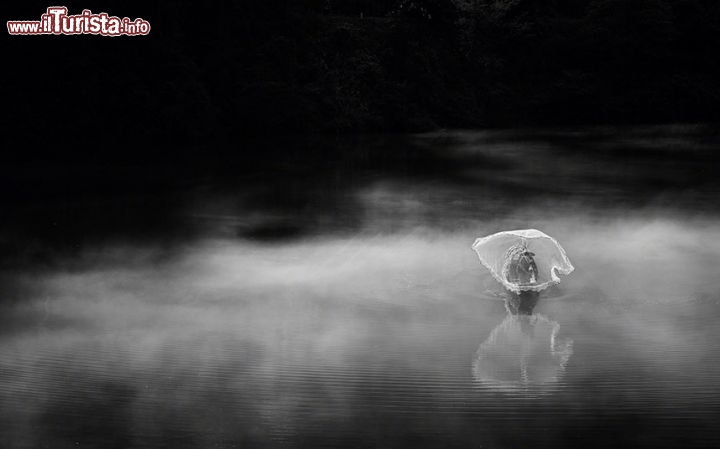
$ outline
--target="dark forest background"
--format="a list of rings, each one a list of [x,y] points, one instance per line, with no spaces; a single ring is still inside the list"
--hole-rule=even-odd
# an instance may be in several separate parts
[[[57,135],[65,135],[65,144],[105,146],[139,147],[140,143],[181,147],[237,142],[249,136],[273,134],[422,131],[435,128],[504,127],[548,125],[716,122],[720,116],[720,2],[707,0],[258,0],[197,2],[184,0],[172,2],[65,2],[71,15],[84,9],[149,20],[153,28],[149,36],[106,38],[98,36],[6,36],[3,99],[10,113],[2,122],[6,145],[30,144],[38,148],[59,144]],[[29,1],[8,12],[7,20],[37,20],[48,5]]]
[[[1,96],[6,113],[0,116],[0,197],[4,219],[0,226],[0,265],[47,259],[53,248],[79,248],[105,238],[183,239],[193,228],[184,214],[190,197],[237,197],[230,209],[281,217],[278,223],[263,223],[238,231],[241,236],[296,236],[319,229],[317,223],[331,216],[357,221],[346,192],[380,176],[449,180],[462,166],[438,152],[411,147],[401,139],[378,144],[374,134],[415,132],[443,128],[506,128],[593,125],[622,125],[703,122],[711,129],[720,117],[720,2],[711,0],[279,0],[140,2],[64,1],[71,15],[86,9],[151,22],[149,36],[126,37],[76,36],[4,36]],[[50,4],[33,0],[5,6],[3,20],[38,20]],[[565,143],[574,151],[596,151],[582,138]]]

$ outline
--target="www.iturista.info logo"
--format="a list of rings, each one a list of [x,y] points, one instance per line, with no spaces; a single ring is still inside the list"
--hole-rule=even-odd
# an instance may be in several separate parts
[[[123,35],[132,36],[149,34],[151,26],[149,22],[140,18],[133,20],[111,16],[106,13],[95,14],[86,8],[80,15],[67,16],[68,8],[60,6],[47,7],[47,12],[41,16],[40,21],[7,21],[8,34],[15,35],[24,35],[63,34],[67,35],[84,34],[90,34],[106,36],[119,36]]]

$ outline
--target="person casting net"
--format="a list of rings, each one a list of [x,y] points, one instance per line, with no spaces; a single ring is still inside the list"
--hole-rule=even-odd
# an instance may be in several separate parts
[[[535,228],[525,230],[504,231],[484,237],[476,239],[472,247],[477,254],[481,262],[490,272],[492,276],[508,290],[518,294],[525,291],[538,292],[560,282],[559,274],[567,275],[572,272],[574,268],[560,244],[553,238]]]

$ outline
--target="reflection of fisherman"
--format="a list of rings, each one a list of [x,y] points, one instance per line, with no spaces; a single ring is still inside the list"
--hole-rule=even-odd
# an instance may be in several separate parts
[[[506,310],[513,315],[532,315],[533,311],[539,300],[540,293],[533,291],[522,291],[519,293],[512,292],[506,297],[505,304]]]

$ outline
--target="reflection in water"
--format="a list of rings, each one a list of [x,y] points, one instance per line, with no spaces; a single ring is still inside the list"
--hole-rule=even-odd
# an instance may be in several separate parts
[[[534,307],[538,304],[540,292],[531,291],[523,291],[519,293],[513,293],[511,292],[506,295],[505,305],[508,312],[513,315],[532,315]]]
[[[549,392],[554,384],[560,381],[565,371],[565,367],[573,353],[573,340],[558,337],[560,325],[544,316],[536,314],[532,315],[525,313],[516,314],[510,313],[501,324],[496,327],[478,349],[473,365],[473,376],[477,382],[494,390],[509,393],[519,393],[532,396]],[[526,310],[530,306],[515,294],[515,299],[508,299],[505,307]],[[533,304],[537,302],[537,296],[529,299]]]

